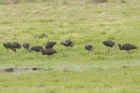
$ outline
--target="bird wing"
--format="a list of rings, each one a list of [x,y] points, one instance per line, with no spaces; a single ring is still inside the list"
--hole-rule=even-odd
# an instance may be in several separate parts
[[[64,41],[63,44],[67,45],[69,43],[66,41]]]
[[[129,44],[124,44],[122,47],[122,48],[127,50],[132,49],[136,49],[137,47],[133,45],[128,43]]]

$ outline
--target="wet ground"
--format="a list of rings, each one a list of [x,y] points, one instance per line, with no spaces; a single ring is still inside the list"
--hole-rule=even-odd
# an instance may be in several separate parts
[[[44,70],[44,71],[51,70],[83,70],[88,69],[93,67],[85,66],[67,66],[57,67],[53,66],[55,67],[0,67],[0,73],[6,73],[4,72],[13,73],[27,72],[39,71]]]
[[[12,67],[14,68],[10,67],[5,68],[7,67],[3,68],[0,68],[0,73],[8,72],[11,73],[16,72],[14,73],[26,72],[30,72],[44,70],[51,70],[48,68],[41,68],[37,67],[25,68],[16,68]]]
[[[72,70],[85,70],[89,69],[100,70],[104,70],[108,68],[109,67],[102,67],[102,68],[99,66],[75,66],[71,65],[73,66],[59,66],[45,67],[0,67],[0,73],[15,73],[28,72],[32,72],[44,70],[44,71],[51,70],[61,70],[65,71]]]

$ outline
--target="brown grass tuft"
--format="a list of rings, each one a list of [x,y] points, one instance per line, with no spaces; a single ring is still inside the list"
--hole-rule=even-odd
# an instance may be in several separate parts
[[[38,1],[36,0],[0,0],[1,3],[6,4],[17,4],[21,2],[29,2]]]
[[[93,3],[101,3],[108,2],[108,0],[92,0]]]

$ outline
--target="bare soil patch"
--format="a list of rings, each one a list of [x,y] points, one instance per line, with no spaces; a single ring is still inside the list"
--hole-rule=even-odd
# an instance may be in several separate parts
[[[16,68],[12,67],[9,67],[5,68],[0,68],[0,73],[5,73],[6,72],[11,73],[16,72],[14,73],[26,72],[30,72],[44,70],[49,70],[46,68],[41,68],[37,67],[25,68]]]
[[[0,73],[16,73],[27,72],[31,72],[45,70],[45,71],[50,70],[61,70],[65,71],[70,70],[83,70],[93,68],[92,66],[54,66],[50,67],[1,67],[0,69]],[[98,66],[97,69],[99,69]]]

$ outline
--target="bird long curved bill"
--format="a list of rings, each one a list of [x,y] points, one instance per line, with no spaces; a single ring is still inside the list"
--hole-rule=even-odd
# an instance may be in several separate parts
[[[114,44],[115,48],[117,48],[116,44],[115,46]]]

